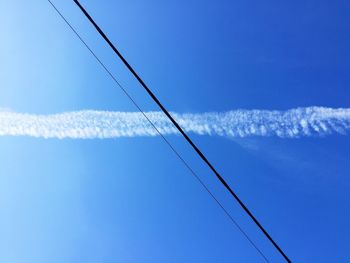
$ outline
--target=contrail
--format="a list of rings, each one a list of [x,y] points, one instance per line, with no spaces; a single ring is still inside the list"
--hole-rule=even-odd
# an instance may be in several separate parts
[[[323,107],[293,108],[287,111],[253,110],[236,110],[220,113],[215,112],[201,113],[190,113],[182,114],[173,112],[172,115],[186,132],[201,135],[207,135],[231,137],[270,136],[275,136],[283,138],[297,138],[305,136],[320,136],[334,134],[346,134],[350,127],[350,108],[340,108],[336,109]],[[49,115],[39,115],[24,113],[18,113],[6,110],[0,110],[0,136],[26,136],[46,138],[67,138],[78,139],[111,138],[143,136],[158,136],[157,132],[141,113],[86,110]],[[164,114],[160,112],[145,112],[148,117],[163,135],[179,134]]]

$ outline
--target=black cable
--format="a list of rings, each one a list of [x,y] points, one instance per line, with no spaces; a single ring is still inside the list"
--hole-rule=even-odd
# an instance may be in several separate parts
[[[146,91],[151,97],[163,112],[169,119],[186,140],[200,157],[203,160],[216,176],[217,178],[224,186],[239,204],[248,215],[268,239],[284,258],[287,262],[291,262],[291,261],[284,252],[269,234],[261,224],[247,207],[241,200],[224,179],[209,161],[201,151],[194,143],[176,121],[158,99],[148,87],[140,77],[112,43],[84,8],[77,0],[73,0],[103,38],[117,55]]]
[[[192,174],[221,208],[224,212],[239,230],[264,259],[266,262],[270,262],[267,258],[247,234],[239,225],[233,218],[220,202],[213,194],[205,184],[189,165],[182,157],[172,145],[157,128],[153,122],[152,122],[141,108],[136,102],[129,94],[126,90],[118,81],[114,76],[83,39],[80,35],[73,27],[63,15],[50,0],[47,0],[59,15],[70,28],[83,44],[89,51],[97,61],[124,93],[132,102],[134,105],[142,114],[170,148],[189,170]]]

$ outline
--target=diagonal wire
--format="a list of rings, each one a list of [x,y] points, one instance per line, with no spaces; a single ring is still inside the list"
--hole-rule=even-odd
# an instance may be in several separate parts
[[[64,21],[83,44],[112,79],[123,92],[131,101],[134,105],[147,120],[150,124],[156,131],[160,135],[163,140],[170,148],[173,152],[187,168],[190,172],[219,206],[228,217],[232,223],[233,223],[249,242],[253,246],[266,262],[271,263],[264,254],[258,247],[255,243],[248,235],[240,226],[214,195],[196,173],[173,146],[165,137],[145,113],[137,103],[120,83],[114,76],[111,72],[99,58],[75,29],[68,21],[64,16],[56,7],[50,0],[47,0],[51,5],[57,13]]]
[[[150,89],[123,56],[109,39],[100,28],[89,14],[79,2],[78,0],[73,0],[101,36],[103,38],[132,74],[138,81],[148,94],[163,112],[190,145],[193,149],[206,164],[214,174],[221,183],[231,195],[239,204],[241,207],[253,221],[256,225],[266,237],[283,257],[288,263],[291,261],[277,243],[270,235],[258,220],[233,190],[225,180],[197,146],[190,138],[177,122],[171,115]]]

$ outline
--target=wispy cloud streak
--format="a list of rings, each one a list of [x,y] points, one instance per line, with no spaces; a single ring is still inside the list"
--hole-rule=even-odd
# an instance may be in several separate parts
[[[346,108],[335,109],[323,107],[309,107],[292,109],[285,111],[253,110],[235,110],[222,113],[211,112],[207,113],[185,114],[171,113],[186,132],[201,135],[208,135],[232,137],[265,136],[275,136],[285,138],[296,138],[306,136],[319,136],[333,134],[346,134],[350,128],[350,109]],[[0,110],[0,136],[26,136],[48,138],[71,138],[76,139],[111,138],[145,136],[155,136],[159,135],[141,113],[101,111],[88,110],[49,115],[38,115]],[[159,112],[147,112],[146,114],[163,135],[179,134],[163,113]]]

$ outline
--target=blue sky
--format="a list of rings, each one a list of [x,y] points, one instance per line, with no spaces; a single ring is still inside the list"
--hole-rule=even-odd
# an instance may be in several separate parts
[[[264,262],[261,258],[159,137],[78,140],[38,139],[26,137],[0,137],[0,262]],[[195,113],[241,109],[268,109],[285,110],[298,107],[318,106],[348,108],[350,104],[348,93],[350,78],[348,73],[350,54],[349,46],[350,4],[346,1],[296,1],[290,2],[258,1],[112,1],[80,1],[109,36],[170,111]],[[349,135],[284,139],[273,137],[229,138],[190,135],[294,262],[345,262],[349,257],[350,242],[349,211]],[[0,30],[2,37],[0,44],[0,107],[18,112],[48,114],[88,109],[116,111],[137,111],[134,107],[84,48],[45,0],[19,1],[0,0]],[[54,2],[82,35],[145,111],[159,110],[87,22],[72,1],[63,0]],[[272,262],[284,262],[277,253],[216,181],[211,173],[179,136],[168,136],[170,140]]]

